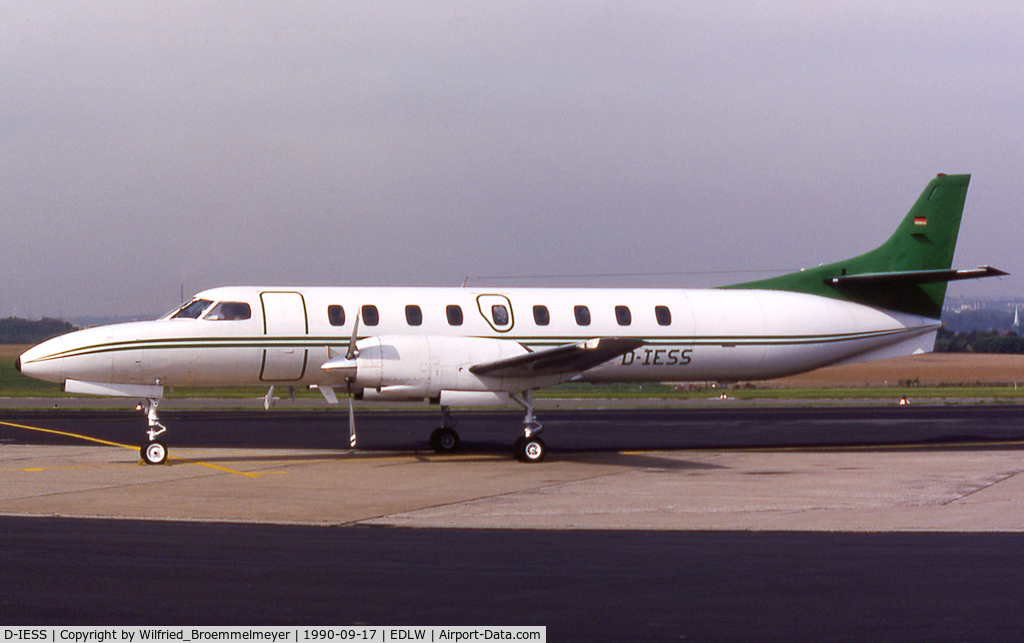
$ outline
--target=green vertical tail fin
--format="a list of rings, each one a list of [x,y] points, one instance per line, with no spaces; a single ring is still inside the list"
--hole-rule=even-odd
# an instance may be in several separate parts
[[[951,267],[971,175],[939,175],[930,182],[889,239],[876,249],[846,260],[773,278],[733,285],[725,288],[784,290],[819,295],[937,319],[941,314],[948,281],[1006,274],[991,268],[955,271]]]

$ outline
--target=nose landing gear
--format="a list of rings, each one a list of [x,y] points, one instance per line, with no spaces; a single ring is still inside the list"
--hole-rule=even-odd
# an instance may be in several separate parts
[[[156,398],[148,398],[139,405],[140,410],[145,410],[149,425],[147,433],[149,441],[140,448],[140,456],[147,465],[158,465],[166,462],[168,455],[168,450],[165,444],[155,438],[167,430],[165,426],[160,423],[158,418],[157,409],[160,400]]]

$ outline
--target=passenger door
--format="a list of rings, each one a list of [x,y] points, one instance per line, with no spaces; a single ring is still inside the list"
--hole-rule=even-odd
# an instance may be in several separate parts
[[[265,344],[260,380],[271,382],[294,381],[302,379],[307,365],[308,351],[305,347],[305,338],[308,333],[307,313],[304,299],[300,292],[273,291],[260,293],[263,312]]]

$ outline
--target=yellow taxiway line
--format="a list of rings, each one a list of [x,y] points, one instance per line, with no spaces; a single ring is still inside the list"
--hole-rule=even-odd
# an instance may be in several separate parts
[[[137,452],[138,447],[73,433],[62,431],[13,423],[0,420],[0,425],[25,430],[45,433],[69,437],[108,446],[118,447]],[[194,464],[207,467],[225,473],[253,478],[261,477],[262,473],[252,473],[244,472],[201,461],[175,456],[167,456],[171,459],[177,460],[187,464]]]

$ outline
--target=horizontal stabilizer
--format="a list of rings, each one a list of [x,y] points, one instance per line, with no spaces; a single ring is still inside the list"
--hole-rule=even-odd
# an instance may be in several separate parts
[[[581,373],[634,350],[644,344],[643,340],[628,338],[606,337],[556,347],[496,361],[475,365],[469,369],[473,374],[500,377],[530,377],[560,373]]]
[[[1010,274],[989,266],[980,266],[975,269],[947,270],[926,270],[834,276],[826,279],[825,283],[835,286],[858,285],[881,285],[902,283],[903,284],[924,284],[1004,276]]]

